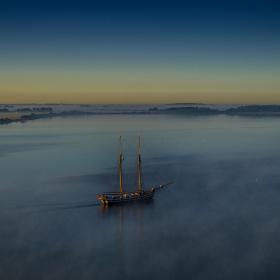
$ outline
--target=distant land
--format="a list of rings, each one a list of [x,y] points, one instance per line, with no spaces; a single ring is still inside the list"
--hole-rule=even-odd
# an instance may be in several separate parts
[[[79,105],[51,104],[37,105],[39,104],[21,105],[12,104],[6,105],[0,105],[0,124],[9,124],[15,122],[24,122],[37,119],[59,117],[86,115],[97,115],[120,114],[165,114],[197,116],[210,115],[225,115],[248,116],[280,116],[280,105],[219,105],[211,104],[189,103],[173,103],[175,104],[145,105],[93,105],[87,104]]]

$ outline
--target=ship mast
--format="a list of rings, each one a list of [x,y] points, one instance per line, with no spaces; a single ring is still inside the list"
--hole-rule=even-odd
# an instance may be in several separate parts
[[[139,135],[138,147],[137,154],[137,171],[138,179],[137,177],[138,181],[137,179],[138,187],[138,191],[141,192],[142,192],[142,170],[141,153],[141,140]]]
[[[120,191],[122,194],[123,190],[123,178],[122,163],[124,159],[122,151],[122,139],[120,135],[120,144],[119,159],[119,165],[118,167],[119,171],[118,169],[119,173],[119,183]]]

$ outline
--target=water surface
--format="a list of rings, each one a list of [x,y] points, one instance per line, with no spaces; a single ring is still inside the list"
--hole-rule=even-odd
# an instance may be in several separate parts
[[[112,115],[59,118],[32,121],[23,124],[16,123],[0,127],[0,279],[204,279],[279,279],[280,273],[278,266],[280,259],[280,123],[279,118],[255,118],[220,116],[207,117],[159,116],[116,116]],[[134,175],[136,164],[135,154],[138,134],[143,138],[144,183],[149,186],[174,180],[173,185],[156,194],[153,203],[103,209],[96,205],[95,194],[104,191],[117,190],[116,167],[119,134],[124,137],[125,167],[125,188],[132,191],[136,183]]]

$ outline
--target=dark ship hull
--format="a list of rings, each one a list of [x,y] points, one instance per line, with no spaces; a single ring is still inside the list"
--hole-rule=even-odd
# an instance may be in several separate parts
[[[110,192],[99,194],[95,197],[101,202],[102,205],[107,206],[112,205],[116,205],[134,202],[142,202],[150,200],[152,200],[154,195],[154,189],[150,189],[152,190],[147,190],[131,192],[122,192],[124,193],[118,192]]]

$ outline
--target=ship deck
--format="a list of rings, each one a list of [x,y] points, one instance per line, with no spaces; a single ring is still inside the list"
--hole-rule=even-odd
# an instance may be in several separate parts
[[[106,192],[97,195],[97,199],[104,205],[118,204],[122,203],[131,202],[142,201],[152,199],[154,194],[154,189],[150,189],[152,190],[135,191],[131,192]]]

